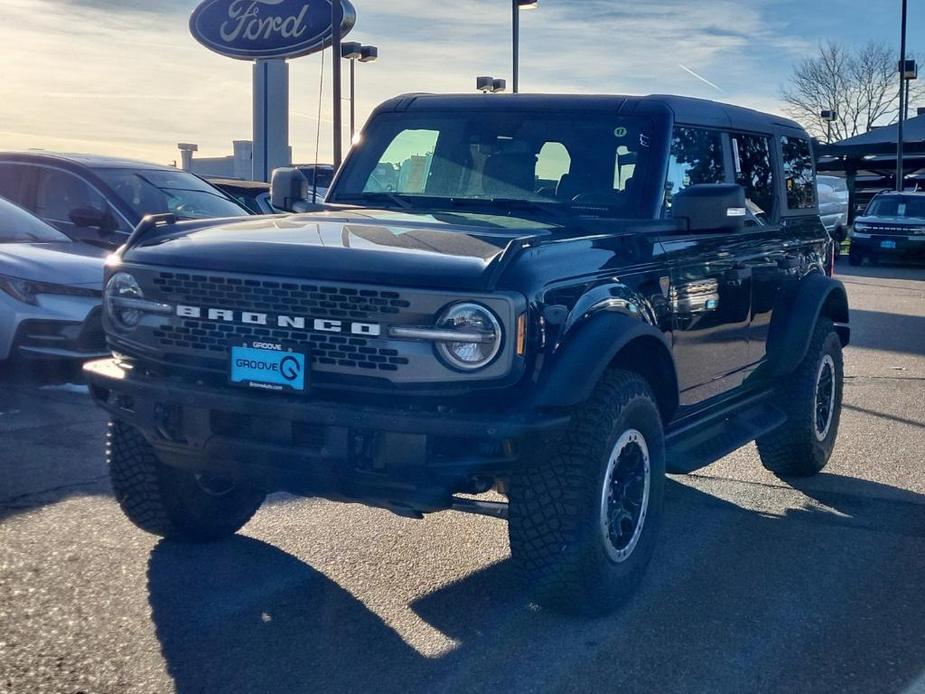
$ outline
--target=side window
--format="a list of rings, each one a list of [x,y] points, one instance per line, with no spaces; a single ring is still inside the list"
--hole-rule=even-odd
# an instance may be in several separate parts
[[[789,209],[810,209],[816,207],[816,189],[814,183],[814,171],[812,154],[809,142],[801,138],[782,137],[781,141],[783,157],[783,164],[787,195],[787,204]]]
[[[687,127],[676,127],[672,139],[666,186],[666,208],[670,209],[674,195],[687,187],[698,184],[726,182],[722,137],[719,132]]]
[[[397,135],[386,150],[365,185],[364,192],[392,192],[412,194],[420,194],[425,193],[439,133],[432,130],[404,130]]]
[[[542,195],[555,199],[558,186],[562,179],[571,170],[571,158],[565,146],[558,142],[546,142],[538,154],[535,174],[537,181],[537,191]]]
[[[18,164],[8,164],[0,164],[0,196],[16,204],[21,206],[25,203],[26,191],[25,181],[28,167]]]
[[[87,183],[75,175],[56,169],[45,168],[41,171],[36,192],[36,214],[43,219],[69,223],[70,212],[79,208],[92,208],[103,211],[109,208],[105,199]]]
[[[750,209],[759,222],[766,223],[775,215],[775,194],[772,162],[770,154],[769,141],[768,137],[738,134],[732,134],[733,153],[736,173],[736,182],[745,188]]]

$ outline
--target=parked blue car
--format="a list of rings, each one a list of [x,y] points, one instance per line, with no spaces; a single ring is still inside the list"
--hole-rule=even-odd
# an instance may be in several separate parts
[[[175,168],[101,156],[26,152],[22,153],[0,153],[0,195],[31,212],[72,239],[108,248],[119,247],[146,214],[172,213],[183,219],[224,218],[245,216],[251,214],[246,208],[206,181],[190,173]]]

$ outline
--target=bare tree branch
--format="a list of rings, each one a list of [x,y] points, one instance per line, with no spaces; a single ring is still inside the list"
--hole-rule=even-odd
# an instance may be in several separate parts
[[[889,46],[871,42],[853,52],[841,44],[830,42],[819,46],[818,55],[803,60],[795,66],[789,82],[781,91],[788,115],[803,123],[811,133],[822,140],[826,139],[830,125],[821,118],[822,110],[836,110],[839,119],[832,124],[832,140],[839,140],[869,131],[873,126],[894,123],[899,115],[899,78],[897,70],[898,58]],[[914,83],[909,102],[916,103],[925,99],[925,87]],[[915,115],[915,110],[910,106],[910,115]]]

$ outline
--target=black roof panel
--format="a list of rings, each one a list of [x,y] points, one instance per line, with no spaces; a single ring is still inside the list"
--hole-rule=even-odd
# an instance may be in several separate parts
[[[600,110],[630,112],[643,105],[666,108],[673,112],[676,122],[690,125],[747,130],[771,133],[778,130],[792,130],[796,134],[806,136],[803,128],[798,123],[783,117],[723,103],[689,97],[670,95],[629,96],[623,95],[506,94],[409,94],[394,98],[382,105],[381,110],[394,111],[435,110],[508,110],[514,108],[529,110]]]

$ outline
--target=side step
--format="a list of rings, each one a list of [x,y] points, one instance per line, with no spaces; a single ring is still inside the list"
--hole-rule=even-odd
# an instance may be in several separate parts
[[[667,472],[678,474],[688,474],[704,467],[786,423],[786,414],[765,397],[740,403],[699,421],[685,425],[674,431],[669,430],[666,441]]]

